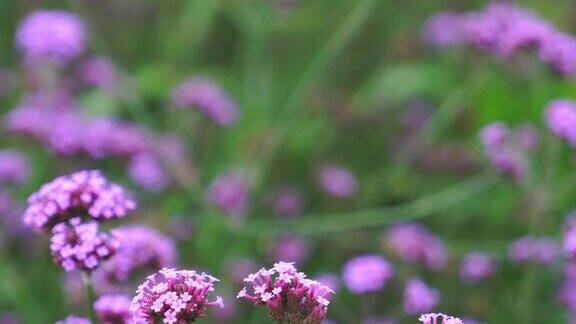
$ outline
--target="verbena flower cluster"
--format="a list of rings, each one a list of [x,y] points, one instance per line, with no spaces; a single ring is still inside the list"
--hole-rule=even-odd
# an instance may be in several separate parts
[[[435,15],[430,18],[424,28],[424,36],[427,42],[439,47],[469,44],[480,50],[502,58],[508,58],[523,50],[533,49],[539,59],[560,75],[573,76],[576,72],[576,38],[557,29],[550,23],[531,11],[509,3],[494,3],[479,11],[460,13],[443,12]]]
[[[15,150],[6,149],[4,150],[0,150],[0,184],[16,184],[18,185],[24,183],[28,179],[30,166],[29,165],[28,160],[25,155]]]
[[[523,236],[511,243],[508,249],[508,255],[514,262],[519,263],[551,264],[557,260],[559,253],[559,248],[558,244],[554,239],[546,237],[537,238],[530,236]]]
[[[425,324],[464,324],[464,322],[458,318],[448,315],[441,313],[431,313],[427,314],[424,314],[419,317],[419,321]]]
[[[551,132],[558,137],[564,140],[572,146],[576,146],[576,101],[565,99],[551,101],[545,111],[544,115],[546,123]]]
[[[56,324],[94,324],[88,319],[83,317],[79,317],[74,315],[71,315],[66,318],[66,319],[59,321],[56,322]]]
[[[215,306],[224,307],[222,298],[218,296],[215,301],[208,301],[209,296],[214,290],[214,283],[219,280],[205,273],[200,273],[190,270],[179,270],[164,268],[157,273],[150,275],[143,284],[138,287],[136,294],[131,304],[131,309],[134,313],[134,321],[137,323],[153,323],[158,321],[169,324],[182,323],[189,323],[200,318],[206,317],[206,308]]]
[[[431,311],[440,301],[440,293],[435,289],[431,288],[423,281],[417,278],[413,278],[408,280],[405,286],[404,293],[404,301],[403,305],[404,309],[407,314],[418,314]]]
[[[480,281],[492,275],[495,271],[495,266],[494,262],[490,256],[486,254],[481,252],[476,251],[465,255],[461,263],[460,270],[460,277],[466,282],[475,283]]]
[[[206,192],[206,198],[209,203],[221,210],[228,215],[232,217],[237,218],[244,216],[247,211],[248,205],[248,195],[249,189],[247,179],[240,171],[229,171],[217,177],[208,188]]]
[[[348,198],[354,195],[358,190],[358,184],[357,180],[352,172],[340,166],[325,166],[320,172],[319,178],[318,180],[322,189],[328,194],[337,198]]]
[[[103,324],[127,324],[132,323],[132,311],[130,310],[131,302],[130,298],[124,295],[105,295],[96,300],[93,306],[99,321]]]
[[[354,294],[360,294],[382,290],[394,274],[393,268],[384,257],[374,254],[357,256],[347,261],[343,269],[343,281],[345,286]]]
[[[313,323],[320,324],[325,317],[330,298],[334,292],[327,286],[319,282],[312,280],[306,278],[306,274],[297,271],[293,263],[277,262],[271,270],[263,268],[257,272],[248,276],[244,281],[250,285],[250,291],[245,286],[238,294],[237,298],[243,298],[256,304],[266,306],[271,317],[279,323]]]

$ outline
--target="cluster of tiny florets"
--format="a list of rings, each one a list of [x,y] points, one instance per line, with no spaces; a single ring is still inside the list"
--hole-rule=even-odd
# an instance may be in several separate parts
[[[448,315],[441,313],[431,313],[427,314],[424,314],[419,317],[419,321],[425,324],[464,324],[462,320],[458,318]]]
[[[158,272],[149,276],[144,283],[139,286],[132,301],[131,306],[134,316],[133,320],[137,323],[153,323],[160,322],[169,324],[182,323],[189,323],[198,319],[206,316],[206,308],[217,305],[223,308],[223,303],[222,298],[218,296],[215,301],[208,301],[209,294],[214,291],[214,283],[219,280],[205,273],[199,273],[189,270],[179,270],[164,268]]]
[[[385,244],[388,248],[405,262],[414,263],[420,263],[432,270],[439,270],[445,267],[447,260],[447,252],[444,244],[440,238],[431,232],[423,225],[419,223],[404,223],[391,226],[385,235]]]
[[[319,282],[313,280],[307,279],[305,274],[297,271],[292,263],[281,262],[274,264],[274,268],[268,269],[263,268],[257,272],[248,276],[244,281],[250,285],[250,293],[245,286],[238,294],[237,298],[243,298],[256,304],[266,306],[271,317],[279,323],[320,323],[326,316],[329,300],[334,292],[327,286]]]
[[[124,295],[104,295],[95,302],[93,307],[100,322],[104,324],[127,324],[131,323],[132,315],[130,308],[131,303],[130,298]]]
[[[576,146],[576,102],[568,99],[561,99],[550,102],[544,113],[545,120],[549,129],[553,134],[569,143],[572,146]]]

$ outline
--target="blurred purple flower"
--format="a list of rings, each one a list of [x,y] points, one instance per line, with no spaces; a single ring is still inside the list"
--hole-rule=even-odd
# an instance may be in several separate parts
[[[558,258],[559,248],[555,240],[546,237],[540,238],[536,238],[529,236],[523,236],[511,243],[508,249],[508,255],[514,262],[519,263],[531,262],[541,264],[551,264]]]
[[[55,10],[40,10],[32,13],[26,17],[19,25],[15,37],[16,41],[16,45],[22,52],[26,61],[34,63],[44,61],[60,65],[76,58],[82,54],[86,48],[86,32],[84,24],[80,18],[73,14],[65,11]]]
[[[236,103],[213,81],[207,78],[201,76],[197,76],[185,80],[172,91],[172,100],[176,107],[181,108],[198,108],[204,114],[220,125],[225,126],[230,126],[238,121],[239,117],[239,111]]]
[[[207,190],[206,195],[207,200],[214,206],[220,209],[228,215],[235,218],[238,218],[244,215],[247,211],[248,203],[248,186],[247,179],[238,171],[230,171],[219,176],[214,180]]]
[[[6,313],[5,313],[0,316],[0,324],[18,324],[23,323],[18,315],[14,313],[10,312]]]
[[[521,148],[527,151],[531,151],[535,150],[538,146],[539,142],[539,136],[538,132],[535,127],[531,124],[526,123],[516,128],[515,132],[516,140]]]
[[[21,184],[27,181],[29,176],[30,168],[28,161],[25,155],[15,150],[6,149],[4,150],[0,150],[0,184],[4,183],[8,183]]]
[[[178,216],[170,218],[169,228],[169,232],[172,237],[177,240],[188,240],[194,233],[196,229],[196,225],[194,221],[191,217],[183,216]]]
[[[562,283],[559,289],[557,296],[558,300],[562,304],[568,309],[572,311],[576,311],[576,281],[571,280],[567,280]]]
[[[480,138],[483,144],[487,149],[492,150],[503,146],[506,141],[510,135],[510,131],[506,125],[502,122],[494,122],[487,125],[481,129],[480,134]]]
[[[323,190],[330,195],[339,198],[348,198],[354,195],[358,190],[358,183],[356,178],[353,173],[343,167],[335,166],[326,166],[321,171],[319,177],[319,182]]]
[[[270,316],[278,323],[319,323],[325,318],[329,304],[329,300],[334,292],[327,286],[319,282],[312,280],[306,279],[306,274],[297,271],[292,263],[279,262],[275,264],[273,268],[269,269],[263,268],[257,272],[249,275],[244,281],[248,283],[251,288],[252,292],[248,292],[246,287],[239,292],[237,298],[243,298],[257,305],[263,305],[267,307]]]
[[[306,242],[302,237],[295,235],[289,235],[278,238],[275,244],[272,249],[271,253],[274,261],[278,262],[283,260],[300,264],[304,262],[308,258],[309,254],[309,250],[308,246]]]
[[[236,306],[233,299],[227,297],[223,297],[223,302],[226,307],[222,308],[218,308],[214,311],[213,315],[217,323],[226,323],[230,322],[230,323],[234,322],[236,314]]]
[[[465,20],[461,14],[448,12],[441,12],[434,15],[428,19],[424,27],[423,37],[426,43],[441,48],[462,44],[465,40],[465,35],[463,31]]]
[[[24,224],[38,231],[45,231],[58,223],[85,213],[91,219],[102,221],[123,217],[136,208],[135,202],[128,197],[121,186],[110,182],[97,170],[86,170],[59,177],[41,187],[39,191],[32,194],[28,199],[28,205],[23,217]]]
[[[545,120],[552,133],[558,137],[565,140],[572,146],[576,146],[576,102],[571,100],[564,99],[560,99],[550,102],[544,113]]]
[[[333,273],[324,273],[317,276],[316,276],[314,280],[322,283],[327,286],[336,293],[340,288],[340,280],[339,276]]]
[[[59,321],[58,321],[54,324],[92,324],[90,320],[86,318],[80,317],[73,315],[71,315],[66,318],[66,319]]]
[[[86,223],[82,223],[80,218],[73,218],[65,223],[60,223],[53,227],[50,243],[50,249],[55,263],[61,265],[65,271],[69,272],[78,269],[89,272],[97,268],[100,263],[110,258],[118,250],[119,242],[115,239],[104,233],[99,232],[99,224],[94,221]]]
[[[386,239],[386,245],[399,257],[405,262],[414,263],[421,263],[431,270],[439,270],[445,267],[447,260],[447,252],[443,242],[420,223],[406,223],[394,225],[390,228],[385,235]]]
[[[105,324],[131,324],[132,314],[130,309],[131,301],[126,295],[105,295],[96,300],[93,306],[100,323]]]
[[[226,263],[226,267],[228,276],[231,280],[233,282],[237,284],[242,283],[244,278],[248,276],[250,273],[254,273],[258,270],[258,266],[252,259],[246,258],[239,259],[234,259]]]
[[[354,294],[360,294],[379,291],[383,289],[388,281],[392,278],[394,272],[392,267],[384,257],[376,254],[369,254],[365,255],[357,256],[347,261],[343,269],[343,281],[345,286]]]
[[[88,85],[108,90],[112,90],[116,83],[116,69],[112,61],[107,58],[101,57],[93,57],[83,61],[79,69],[79,76],[84,83]]]
[[[538,54],[539,58],[544,62],[550,65],[554,71],[563,76],[570,76],[576,74],[576,38],[559,32],[547,38],[543,41]]]
[[[303,205],[303,201],[304,199],[302,194],[297,188],[290,186],[285,186],[278,188],[273,201],[273,209],[275,214],[279,217],[288,218],[300,215]]]
[[[133,180],[144,188],[155,193],[161,191],[167,187],[170,180],[158,158],[152,154],[148,153],[144,153],[133,156],[130,160],[128,167],[128,173],[132,180]]]
[[[162,321],[167,324],[188,323],[207,316],[205,312],[206,308],[215,306],[224,307],[222,298],[218,295],[215,301],[208,301],[209,294],[214,291],[214,283],[219,280],[205,273],[200,273],[190,270],[178,270],[165,268],[156,273],[149,276],[144,283],[139,286],[136,292],[136,296],[132,299],[131,309],[134,315],[133,320],[137,323],[149,323],[157,321]]]
[[[490,276],[494,273],[495,269],[495,265],[493,260],[487,254],[480,252],[472,252],[464,256],[460,268],[460,276],[463,280],[467,282],[474,283],[478,282]]]
[[[440,296],[437,290],[429,287],[425,282],[417,278],[413,278],[408,280],[405,286],[404,293],[404,303],[403,305],[405,313],[413,315],[431,311],[440,301]]]

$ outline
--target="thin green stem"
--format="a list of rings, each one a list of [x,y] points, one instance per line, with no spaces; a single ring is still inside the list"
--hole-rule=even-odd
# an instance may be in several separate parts
[[[96,314],[94,308],[94,291],[90,274],[85,272],[82,272],[82,277],[85,288],[86,296],[86,305],[88,314],[91,321],[91,322],[95,324],[98,323],[97,320]]]

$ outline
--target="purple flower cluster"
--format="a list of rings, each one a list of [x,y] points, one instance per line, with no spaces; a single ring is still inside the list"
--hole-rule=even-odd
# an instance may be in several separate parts
[[[431,311],[440,301],[440,296],[437,290],[429,287],[425,282],[417,278],[413,278],[406,283],[404,291],[404,309],[407,314],[418,314]]]
[[[389,264],[385,258],[379,255],[373,254],[368,254],[354,257],[345,263],[343,270],[343,278],[344,284],[353,294],[362,294],[370,292],[374,292],[382,290],[386,284],[392,277],[394,273],[393,267]]]
[[[93,306],[99,321],[103,324],[127,324],[131,323],[132,313],[130,309],[131,303],[130,299],[124,295],[105,295],[96,300]]]
[[[419,317],[419,321],[423,323],[424,324],[464,324],[464,322],[458,318],[448,315],[440,313],[430,313],[428,314],[424,314]]]
[[[325,192],[330,195],[337,198],[349,198],[355,194],[358,190],[358,182],[353,173],[343,167],[335,166],[326,166],[321,170],[318,181],[319,181],[320,185]]]
[[[84,24],[76,15],[64,11],[54,10],[41,10],[33,13],[24,18],[18,27],[16,35],[16,45],[22,52],[27,62],[35,63],[39,61],[61,65],[70,61],[76,58],[82,54],[86,48],[86,32]]]
[[[4,150],[0,150],[0,184],[5,184],[10,183],[17,184],[21,184],[28,180],[29,173],[29,169],[30,169],[28,161],[25,155],[15,150],[6,149]]]
[[[160,321],[167,324],[184,323],[188,323],[207,316],[205,312],[207,307],[219,306],[224,308],[222,298],[218,296],[215,301],[208,301],[209,294],[214,291],[214,283],[219,280],[205,273],[200,273],[190,270],[179,270],[164,268],[157,273],[150,275],[143,284],[139,286],[133,299],[131,305],[131,309],[134,315],[133,320],[137,323],[154,323]]]
[[[65,271],[69,272],[78,269],[87,272],[92,272],[101,262],[110,258],[117,250],[119,246],[119,242],[114,238],[104,233],[99,232],[99,224],[95,221],[91,221],[83,224],[80,218],[73,218],[66,222],[57,223],[52,230],[52,236],[50,242],[50,248],[55,263],[61,265]]]
[[[236,103],[213,81],[207,78],[201,76],[197,76],[185,80],[172,91],[172,100],[175,106],[179,108],[197,108],[205,115],[221,126],[230,126],[238,121],[239,117],[239,111]]]
[[[113,63],[109,59],[102,57],[93,57],[82,62],[79,69],[79,74],[82,81],[87,85],[105,89],[108,90],[112,90],[115,85],[117,80],[116,69]]]
[[[314,280],[319,282],[327,286],[336,293],[340,288],[340,279],[338,275],[333,273],[324,273],[317,276],[316,276]]]
[[[527,124],[520,126],[513,130],[508,129],[504,123],[500,122],[494,122],[484,127],[480,133],[480,138],[487,154],[494,169],[508,177],[513,181],[519,183],[524,180],[528,171],[528,152],[535,149],[538,143],[538,135],[536,131],[532,126]]]
[[[155,192],[161,191],[168,186],[170,180],[158,158],[154,154],[148,153],[134,155],[130,160],[128,166],[128,172],[131,178],[137,183],[150,191]]]
[[[92,324],[90,320],[86,318],[80,317],[73,315],[71,315],[66,318],[66,319],[59,321],[58,321],[54,324]]]
[[[214,180],[207,190],[206,194],[206,198],[211,204],[224,212],[229,216],[237,218],[242,216],[246,213],[248,205],[248,185],[246,177],[238,171],[231,171],[221,175]]]
[[[489,5],[481,11],[464,13],[459,14],[444,12],[437,14],[429,19],[424,29],[424,37],[427,42],[439,47],[443,47],[464,44],[470,44],[480,50],[484,51],[501,58],[509,57],[525,49],[534,49],[539,59],[561,75],[573,75],[576,71],[576,38],[557,30],[554,26],[531,11],[508,3],[496,3]]]
[[[460,269],[460,276],[463,280],[467,282],[474,283],[478,282],[490,276],[494,273],[495,269],[494,262],[490,256],[484,253],[480,252],[471,252],[464,257],[461,264]]]
[[[103,221],[123,217],[136,208],[136,203],[128,197],[121,186],[108,182],[98,170],[81,171],[65,176],[61,176],[43,186],[28,198],[28,205],[23,217],[24,223],[31,228],[40,231],[45,231],[58,223],[77,216],[89,216],[92,220]]]
[[[301,192],[297,188],[290,186],[283,186],[278,189],[273,200],[273,210],[275,215],[282,218],[289,218],[294,217],[300,215],[301,211],[302,211],[304,198]]]
[[[559,248],[557,243],[554,239],[545,237],[541,238],[536,238],[529,236],[523,236],[511,243],[508,249],[508,255],[515,263],[524,263],[529,262],[539,264],[550,264],[557,260],[559,253]]]
[[[555,100],[549,103],[545,111],[544,115],[547,126],[554,135],[566,141],[572,146],[576,146],[576,102],[568,99],[562,99],[558,100]]]
[[[266,306],[271,317],[279,323],[311,323],[320,324],[326,315],[329,300],[334,292],[330,288],[323,284],[313,280],[307,279],[305,274],[296,270],[292,263],[281,262],[274,264],[274,268],[268,269],[263,268],[257,272],[248,276],[244,281],[250,284],[252,292],[248,292],[246,286],[239,292],[237,298],[243,298],[252,302],[257,305],[262,305]]]
[[[447,252],[444,244],[441,239],[429,231],[424,225],[417,223],[405,223],[395,225],[390,228],[385,235],[386,241],[386,246],[399,257],[404,261],[410,263],[420,263],[432,270],[439,270],[445,267],[447,260]]]
[[[277,239],[276,243],[272,248],[271,254],[273,259],[277,262],[282,260],[297,263],[299,264],[303,262],[308,258],[309,254],[309,250],[307,242],[301,236],[293,235],[286,235]]]

